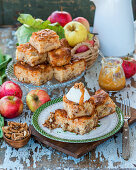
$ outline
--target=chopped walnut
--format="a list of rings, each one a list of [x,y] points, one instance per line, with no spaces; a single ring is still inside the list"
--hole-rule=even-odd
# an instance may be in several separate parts
[[[75,83],[74,88],[77,88],[81,90],[82,89],[84,89],[84,85],[81,81],[80,83]]]
[[[54,112],[51,112],[50,115],[46,121],[45,119],[45,124],[44,122],[43,126],[49,128],[50,129],[54,129],[58,127],[58,126],[55,122],[55,116],[54,118],[55,114]]]
[[[15,140],[21,140],[25,138],[29,135],[29,131],[27,123],[22,123],[12,122],[8,122],[8,126],[6,126],[2,127],[3,132],[6,138],[7,137],[9,139],[17,141]]]

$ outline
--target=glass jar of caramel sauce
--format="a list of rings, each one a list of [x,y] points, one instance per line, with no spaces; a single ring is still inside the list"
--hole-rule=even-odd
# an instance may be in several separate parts
[[[102,61],[102,66],[99,76],[99,86],[103,89],[107,91],[118,91],[124,88],[126,84],[126,80],[123,68],[122,67],[122,59],[118,58],[108,57],[110,58],[103,58]]]

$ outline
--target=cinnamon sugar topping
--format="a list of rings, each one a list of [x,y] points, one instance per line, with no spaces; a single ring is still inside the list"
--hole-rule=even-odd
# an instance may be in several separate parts
[[[60,37],[56,34],[57,33],[52,30],[48,29],[45,29],[37,32],[33,32],[32,35],[33,38],[38,40],[39,41],[44,40],[45,42],[45,40],[57,37]]]

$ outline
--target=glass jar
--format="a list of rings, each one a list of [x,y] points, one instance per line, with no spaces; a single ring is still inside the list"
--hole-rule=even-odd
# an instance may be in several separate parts
[[[111,58],[103,58],[102,61],[102,66],[99,76],[99,86],[103,89],[107,91],[118,91],[124,88],[125,87],[126,81],[124,71],[122,67],[122,59],[118,58],[113,58],[109,57]]]

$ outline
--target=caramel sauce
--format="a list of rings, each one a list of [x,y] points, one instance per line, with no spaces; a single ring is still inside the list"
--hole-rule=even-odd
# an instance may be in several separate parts
[[[109,91],[118,91],[124,88],[126,83],[126,81],[124,73],[122,68],[121,65],[117,66],[115,65],[114,67],[114,65],[111,67],[110,68],[110,63],[107,64],[109,64],[109,68],[108,66],[102,66],[99,76],[99,86],[103,89]]]
[[[81,93],[81,96],[79,101],[79,105],[82,105],[84,101],[84,95],[85,91],[84,84],[80,82],[81,83],[75,83],[74,88],[76,88],[80,89]]]
[[[84,95],[85,89],[83,88],[84,89],[80,89],[81,93],[80,102],[79,100],[79,105],[82,105],[84,101]]]

